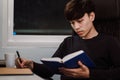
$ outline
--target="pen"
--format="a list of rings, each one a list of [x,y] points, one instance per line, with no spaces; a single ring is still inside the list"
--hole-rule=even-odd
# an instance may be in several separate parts
[[[18,51],[16,51],[18,58],[20,62],[21,64],[22,62],[22,61],[20,57],[20,55]]]

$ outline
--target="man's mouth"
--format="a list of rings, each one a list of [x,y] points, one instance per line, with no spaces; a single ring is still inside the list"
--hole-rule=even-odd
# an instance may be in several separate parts
[[[81,31],[77,31],[77,34],[82,35],[84,33]]]

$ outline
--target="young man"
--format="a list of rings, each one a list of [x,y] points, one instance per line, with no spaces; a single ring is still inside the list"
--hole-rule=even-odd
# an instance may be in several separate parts
[[[105,35],[101,33],[98,33],[94,26],[93,22],[95,18],[95,10],[94,3],[90,0],[71,0],[66,4],[65,11],[65,16],[66,18],[70,23],[72,27],[76,34],[76,35],[65,38],[63,42],[61,44],[58,49],[52,57],[58,57],[62,58],[66,55],[78,50],[82,49],[86,51],[89,56],[93,61],[96,65],[96,67],[91,69],[84,65],[82,62],[78,61],[79,68],[70,69],[62,67],[58,69],[61,74],[61,80],[120,80],[120,75],[119,77],[120,69],[120,44],[117,39],[116,39],[111,36]],[[32,61],[26,60],[23,59],[21,65],[18,60],[17,63],[18,67],[22,67],[22,68],[26,67],[30,67],[33,71],[33,72],[42,77],[47,78],[51,77],[54,73],[46,66],[42,64],[38,64]],[[29,64],[29,65],[26,64],[30,63]]]

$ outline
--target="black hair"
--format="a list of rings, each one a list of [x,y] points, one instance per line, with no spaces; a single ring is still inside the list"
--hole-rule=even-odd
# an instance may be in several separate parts
[[[73,20],[78,19],[84,16],[85,13],[89,13],[88,14],[92,12],[95,12],[95,6],[92,0],[71,0],[66,4],[64,12],[66,19],[70,21]]]

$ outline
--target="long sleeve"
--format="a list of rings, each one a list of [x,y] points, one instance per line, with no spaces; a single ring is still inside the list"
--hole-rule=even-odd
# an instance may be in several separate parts
[[[69,54],[75,51],[80,50],[84,50],[82,49],[86,50],[86,49],[82,41],[82,39],[77,36],[72,36],[74,37],[68,37],[64,39],[64,40],[60,45],[52,57],[58,57],[63,58],[64,56]],[[34,62],[34,67],[33,72],[38,75],[44,78],[50,79],[49,78],[54,75],[54,73],[50,70],[52,69],[50,69],[46,66],[43,64],[39,64]]]
[[[65,39],[60,45],[52,57],[58,57],[62,58],[69,53],[73,51],[72,50],[70,47],[73,45],[68,43],[71,43],[72,40],[70,36],[70,39],[69,37]],[[54,75],[54,72],[49,68],[47,68],[49,67],[43,64],[41,64],[34,62],[34,65],[33,72],[38,75],[44,78],[47,78],[48,79]],[[69,47],[68,48],[68,46],[69,46]]]
[[[37,75],[42,77],[48,80],[51,80],[50,76],[51,77],[52,77],[54,73],[47,67],[43,64],[39,64],[34,62],[33,65],[34,63],[34,67],[32,71]]]
[[[43,64],[41,64],[34,62],[33,65],[34,63],[34,67],[32,71],[39,76],[40,76],[48,80],[52,80],[49,78],[51,77],[55,74],[54,73],[50,68],[47,68],[49,67]],[[56,52],[55,53],[52,57],[58,57],[63,58],[61,57],[65,56],[60,53],[66,53],[66,51],[67,51],[65,47],[66,47],[65,44],[64,40],[60,45]]]

